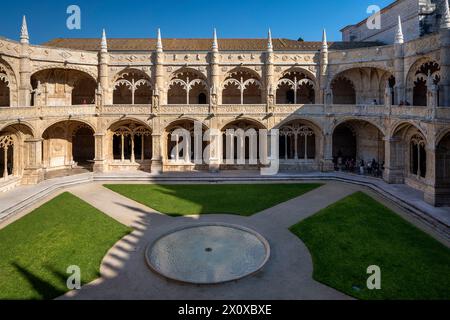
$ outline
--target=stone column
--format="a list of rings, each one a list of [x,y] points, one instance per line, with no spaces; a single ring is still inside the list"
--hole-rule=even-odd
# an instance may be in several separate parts
[[[22,43],[21,47],[20,68],[19,70],[20,74],[19,83],[19,87],[18,106],[30,106],[31,94],[31,64],[28,50],[29,50],[29,43]]]
[[[29,185],[36,184],[44,180],[44,174],[42,166],[42,145],[43,139],[29,139],[24,141],[25,147],[26,152],[27,150],[27,155],[25,159],[26,163],[23,174],[22,184]]]
[[[437,188],[436,173],[436,149],[434,145],[434,141],[432,141],[432,144],[427,145],[426,154],[427,155],[426,164],[427,171],[425,181],[426,179],[426,186],[424,194],[424,200],[428,203],[434,206],[438,204]]]
[[[320,161],[322,162],[321,167],[321,171],[323,172],[327,172],[334,171],[333,157],[332,144],[333,143],[332,138],[333,137],[332,133],[328,132],[326,132],[323,137],[323,159]]]
[[[395,44],[394,47],[395,54],[394,65],[395,87],[394,86],[395,94],[395,104],[398,105],[400,104],[400,101],[406,101],[405,92],[405,78],[404,57],[403,59],[404,51],[404,44]],[[412,100],[408,102],[412,104]]]
[[[385,163],[383,175],[383,179],[388,183],[395,184],[400,184],[404,183],[404,169],[405,163],[404,154],[405,150],[402,146],[402,142],[395,138],[385,138]]]
[[[96,133],[95,135],[94,133],[95,145],[95,151],[94,168],[94,172],[106,172],[107,170],[107,135],[103,133]],[[113,157],[113,154],[109,156]]]
[[[162,139],[163,135],[155,133],[153,134],[152,135],[152,156],[151,173],[154,174],[161,174],[163,171],[162,150]]]

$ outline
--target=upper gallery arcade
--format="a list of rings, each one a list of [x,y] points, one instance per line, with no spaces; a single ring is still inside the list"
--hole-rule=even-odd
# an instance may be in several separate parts
[[[279,129],[280,161],[283,170],[312,171],[339,170],[339,161],[346,159],[373,161],[384,165],[383,179],[391,183],[405,183],[424,192],[425,199],[432,204],[449,204],[450,185],[450,18],[447,1],[438,31],[407,42],[403,33],[401,16],[396,22],[394,43],[364,42],[328,42],[324,30],[322,41],[306,42],[272,37],[270,30],[266,39],[219,39],[215,30],[211,39],[163,39],[159,30],[155,39],[108,39],[104,30],[101,39],[55,39],[43,45],[31,45],[25,16],[20,31],[20,42],[0,38],[0,190],[5,190],[19,184],[39,183],[50,171],[67,170],[81,166],[97,172],[124,170],[163,171],[249,169],[261,166],[248,161],[244,166],[228,165],[224,162],[224,150],[213,150],[213,163],[202,165],[193,164],[191,155],[173,153],[174,133],[178,127],[192,131],[194,121],[202,123],[204,129],[220,129],[225,136],[228,128],[241,128],[246,130]],[[249,139],[245,139],[242,155],[244,162],[249,158]]]

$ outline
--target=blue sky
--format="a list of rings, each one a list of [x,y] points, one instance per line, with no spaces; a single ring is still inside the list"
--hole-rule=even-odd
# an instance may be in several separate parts
[[[329,40],[341,40],[340,28],[355,23],[367,17],[367,6],[374,4],[383,7],[389,4],[394,0],[282,0],[201,0],[169,1],[137,0],[130,1],[102,0],[77,0],[69,1],[61,0],[45,1],[15,0],[1,3],[2,18],[0,29],[0,36],[12,39],[18,39],[22,14],[26,14],[32,43],[39,44],[56,37],[100,37],[102,28],[106,28],[108,37],[124,37],[128,38],[155,37],[156,28],[160,27],[165,38],[210,38],[213,26],[217,28],[219,37],[226,38],[264,38],[270,26],[274,37],[296,39],[301,37],[308,41],[320,40],[322,28],[326,27]],[[66,26],[67,15],[66,8],[74,3],[81,8],[81,30],[69,30]]]

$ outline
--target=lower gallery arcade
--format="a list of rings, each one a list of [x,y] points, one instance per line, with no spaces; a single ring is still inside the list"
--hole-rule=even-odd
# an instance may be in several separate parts
[[[200,148],[202,153],[213,155],[214,151],[208,150],[209,142],[203,140],[199,145],[194,142],[194,120],[182,119],[171,122],[158,135],[147,122],[137,119],[124,119],[110,123],[104,132],[97,133],[95,126],[82,120],[70,120],[51,123],[39,136],[34,129],[26,124],[10,124],[0,131],[0,180],[4,183],[23,176],[24,180],[39,176],[39,172],[47,172],[64,169],[83,168],[92,171],[106,171],[139,170],[152,173],[157,168],[165,172],[176,171],[209,170],[209,165],[203,161],[200,165],[194,158],[194,148]],[[384,131],[376,124],[368,120],[346,119],[335,123],[330,134],[325,134],[323,126],[314,120],[303,118],[284,121],[274,128],[279,130],[278,143],[278,153],[281,170],[294,170],[304,172],[335,170],[377,176],[391,183],[405,183],[427,193],[430,181],[434,181],[436,200],[439,204],[449,204],[447,195],[450,188],[450,130],[442,134],[435,146],[431,145],[420,127],[410,122],[398,123],[388,131]],[[255,169],[261,168],[259,131],[267,128],[260,121],[249,119],[238,119],[230,122],[220,128],[222,143],[217,153],[221,170],[238,169]],[[177,149],[185,137],[178,134],[179,127],[190,132],[190,150]],[[234,133],[242,129],[243,135],[228,136],[231,129]],[[203,123],[202,133],[210,129]]]

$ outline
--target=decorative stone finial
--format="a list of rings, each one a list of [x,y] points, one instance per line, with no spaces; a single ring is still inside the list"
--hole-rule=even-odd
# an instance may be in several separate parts
[[[219,46],[218,48],[218,44],[217,33],[216,28],[214,28],[213,35],[213,40],[212,51],[214,52],[218,52]]]
[[[450,13],[448,0],[444,0],[444,12],[442,16],[441,26],[441,29],[450,29]]]
[[[328,50],[327,37],[326,31],[327,30],[323,29],[322,42],[322,51],[326,51]]]
[[[394,43],[397,44],[403,44],[404,42],[404,38],[402,28],[401,16],[398,16],[398,25]]]
[[[157,31],[157,44],[156,46],[157,52],[161,52],[163,51],[163,47],[161,35],[161,31],[159,27]]]
[[[273,52],[273,48],[272,37],[271,30],[269,27],[268,34],[268,44],[267,48],[268,52]]]
[[[101,52],[103,53],[107,53],[108,51],[107,43],[106,32],[104,28],[103,30],[101,44]]]
[[[26,18],[25,14],[23,17],[21,29],[20,36],[20,42],[23,44],[29,44],[29,36],[26,19]]]

